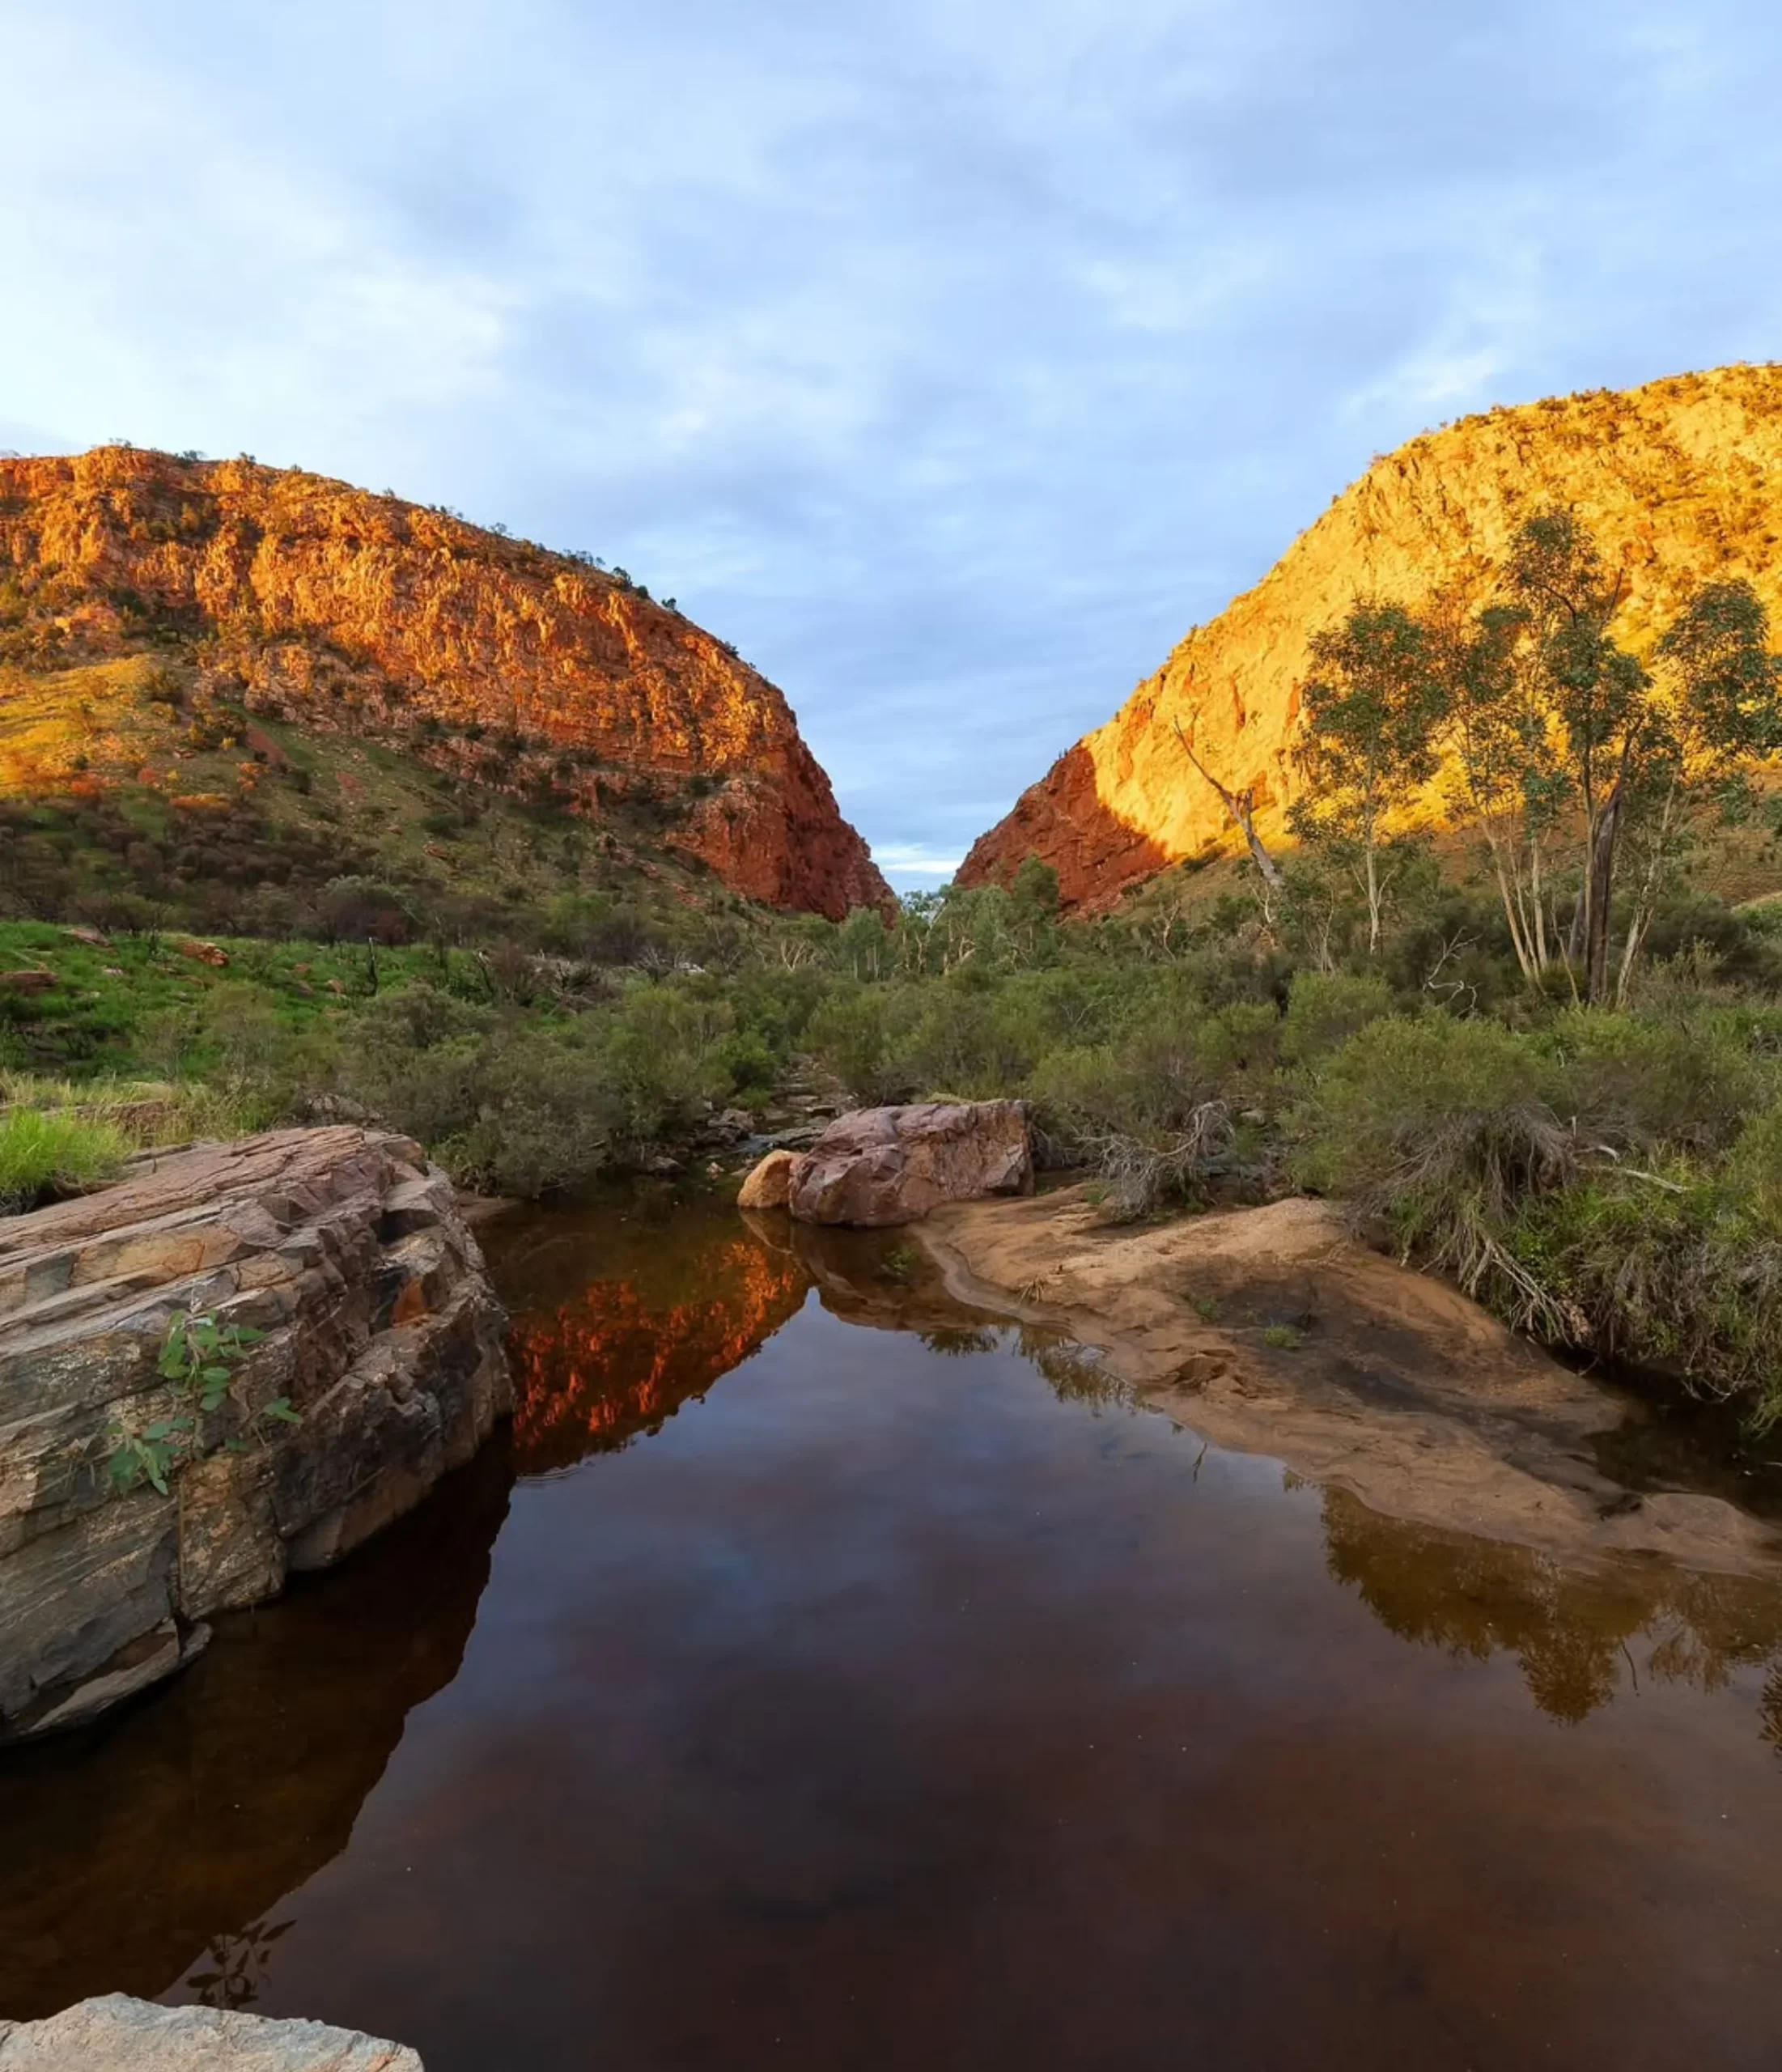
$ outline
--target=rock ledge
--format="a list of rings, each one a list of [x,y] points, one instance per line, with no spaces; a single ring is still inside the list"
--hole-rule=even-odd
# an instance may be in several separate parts
[[[407,1138],[345,1126],[283,1132],[141,1159],[117,1187],[0,1224],[0,1740],[78,1723],[176,1669],[204,1643],[207,1616],[276,1595],[291,1570],[326,1565],[411,1507],[448,1468],[466,1461],[511,1404],[502,1310],[447,1178]],[[118,1434],[181,1408],[157,1365],[171,1321],[182,1311],[210,1314],[265,1334],[236,1369],[230,1402],[205,1426],[205,1456],[180,1471],[168,1497],[146,1485],[115,1496],[106,1469]],[[303,1421],[265,1427],[272,1441],[228,1450],[246,1415],[286,1397]]]
[[[416,2053],[399,2044],[312,2021],[269,2019],[245,2013],[197,2007],[166,2008],[120,1994],[84,2001],[46,2021],[22,2025],[0,2020],[0,2072],[112,2072],[112,2068],[131,2067],[131,2072],[189,2072],[189,2068],[207,2068],[207,2072],[424,2072]]]

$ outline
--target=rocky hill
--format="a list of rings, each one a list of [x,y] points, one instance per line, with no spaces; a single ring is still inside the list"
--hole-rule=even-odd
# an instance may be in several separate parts
[[[476,795],[551,808],[629,842],[643,818],[662,850],[709,868],[732,890],[773,905],[838,917],[891,898],[861,839],[844,820],[783,695],[725,645],[616,571],[470,525],[453,515],[295,471],[110,446],[76,457],[0,460],[0,792],[15,797],[92,788],[117,776],[176,794],[217,784],[217,770],[181,771],[193,754],[220,749],[263,766],[289,758],[276,727],[392,749]],[[120,663],[148,657],[159,664],[151,679],[117,675]]]
[[[1259,832],[1278,840],[1296,781],[1291,754],[1310,638],[1365,592],[1416,607],[1441,590],[1478,604],[1491,593],[1517,525],[1546,504],[1570,507],[1626,571],[1629,596],[1617,629],[1636,650],[1647,650],[1668,623],[1680,592],[1702,579],[1746,577],[1782,621],[1782,366],[1742,366],[1661,380],[1627,393],[1600,391],[1493,411],[1419,436],[1376,463],[1297,539],[1265,578],[1207,626],[1193,630],[1110,721],[1070,749],[973,848],[960,875],[966,885],[1008,878],[1030,852],[1055,867],[1066,904],[1093,908],[1177,861],[1240,846],[1220,798],[1190,764],[1175,731],[1178,724],[1208,770],[1233,792],[1254,788]]]

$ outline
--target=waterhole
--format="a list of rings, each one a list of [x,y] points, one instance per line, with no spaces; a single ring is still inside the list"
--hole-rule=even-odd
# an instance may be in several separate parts
[[[961,1309],[932,1287],[906,1240],[803,1235],[667,1198],[497,1224],[486,1242],[512,1311],[520,1405],[511,1431],[386,1537],[270,1607],[226,1620],[192,1672],[95,1730],[0,1761],[0,2015],[25,2018],[110,1989],[323,2018],[414,2044],[432,2072],[874,2072],[1025,2068],[1448,2072],[1540,2066],[1771,2072],[1782,2058],[1782,1594],[1640,1562],[1575,1572],[1535,1555],[1389,1520],[1135,1407],[1072,1347]]]

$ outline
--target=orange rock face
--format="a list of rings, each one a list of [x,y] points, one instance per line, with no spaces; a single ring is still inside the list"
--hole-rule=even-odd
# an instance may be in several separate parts
[[[1242,847],[1219,798],[1190,764],[1175,732],[1178,724],[1207,766],[1233,792],[1254,787],[1260,832],[1277,844],[1298,782],[1292,752],[1311,636],[1366,593],[1419,608],[1440,590],[1476,605],[1491,595],[1516,528],[1544,505],[1570,507],[1625,571],[1629,597],[1617,629],[1636,652],[1649,649],[1695,583],[1743,577],[1753,583],[1782,635],[1782,366],[1735,367],[1496,411],[1419,437],[1377,463],[1301,536],[1261,583],[1185,639],[1110,722],[1069,750],[971,850],[959,876],[965,885],[1007,880],[1031,852],[1057,868],[1063,904],[1088,909],[1110,904],[1125,887],[1185,858]]]
[[[548,786],[592,820],[616,796],[662,803],[666,841],[705,860],[732,889],[778,906],[842,918],[855,906],[888,906],[891,896],[860,837],[844,820],[782,694],[711,635],[604,571],[431,510],[308,474],[241,461],[202,463],[110,447],[74,457],[0,461],[0,568],[28,584],[53,583],[66,631],[88,652],[122,651],[149,630],[193,643],[208,672],[240,687],[248,707],[313,728],[386,741],[521,796]]]

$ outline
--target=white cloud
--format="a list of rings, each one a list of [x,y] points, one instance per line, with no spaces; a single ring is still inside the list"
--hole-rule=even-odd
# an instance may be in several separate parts
[[[1396,0],[911,0],[851,11],[803,0],[675,0],[627,11],[577,0],[331,0],[244,11],[202,0],[155,12],[112,0],[10,12],[0,182],[9,313],[0,329],[0,445],[74,444],[111,436],[292,461],[436,501],[623,563],[737,644],[787,689],[849,813],[907,878],[935,880],[1070,739],[1103,719],[1184,631],[1253,580],[1377,448],[1486,403],[1772,353],[1782,316],[1780,45],[1763,0],[1702,0],[1687,20],[1658,0],[1506,0],[1483,18]]]

